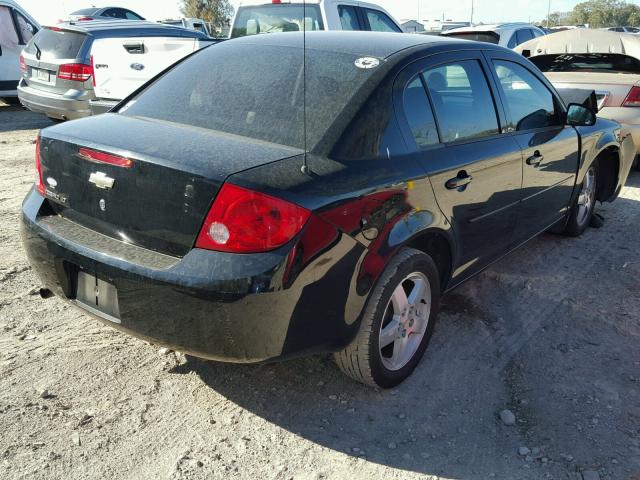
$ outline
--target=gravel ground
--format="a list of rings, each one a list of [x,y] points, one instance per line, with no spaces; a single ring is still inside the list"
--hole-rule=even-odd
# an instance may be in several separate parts
[[[504,259],[444,299],[443,311],[428,353],[412,377],[395,391],[379,391],[356,384],[342,375],[328,358],[313,358],[261,366],[238,366],[207,362],[162,350],[102,325],[58,299],[41,300],[34,289],[40,286],[22,251],[18,230],[19,206],[33,180],[33,143],[37,130],[50,124],[45,118],[16,108],[0,106],[0,451],[0,479],[195,479],[228,478],[265,479],[515,479],[640,480],[640,210],[640,175],[634,174],[617,202],[600,207],[606,225],[575,240],[546,234]],[[515,425],[505,425],[500,416],[506,408],[515,415]]]

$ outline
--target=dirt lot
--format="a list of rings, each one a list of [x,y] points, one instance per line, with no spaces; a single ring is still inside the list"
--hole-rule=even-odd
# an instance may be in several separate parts
[[[245,478],[250,479],[394,479],[417,478],[462,479],[640,479],[640,175],[633,175],[618,202],[599,208],[607,221],[601,230],[590,229],[580,240],[545,235],[505,259],[446,298],[430,351],[411,379],[395,391],[377,391],[349,381],[328,358],[313,358],[266,366],[223,365],[169,353],[100,324],[56,298],[43,301],[34,291],[39,284],[21,249],[18,226],[20,204],[33,180],[33,143],[37,130],[50,124],[44,118],[16,108],[0,107],[0,434],[0,478],[123,479]],[[497,414],[506,407],[516,413],[516,426],[504,426]]]

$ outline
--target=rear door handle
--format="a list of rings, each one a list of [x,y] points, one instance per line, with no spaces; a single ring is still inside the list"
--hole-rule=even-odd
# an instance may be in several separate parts
[[[455,190],[457,189],[461,191],[465,189],[465,187],[471,183],[473,179],[472,177],[468,175],[465,171],[458,172],[458,176],[447,181],[445,185],[447,189],[451,190]]]
[[[538,151],[536,151],[533,156],[527,158],[526,163],[531,166],[535,166],[535,167],[539,166],[542,161],[544,160],[544,156]]]

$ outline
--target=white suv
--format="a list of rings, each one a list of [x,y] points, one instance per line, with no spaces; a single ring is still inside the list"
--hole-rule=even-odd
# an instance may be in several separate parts
[[[230,34],[230,38],[266,33],[327,30],[355,30],[392,32],[403,33],[397,21],[385,10],[377,5],[358,1],[344,0],[312,0],[287,2],[280,0],[267,1],[263,0],[242,1],[235,14]]]
[[[441,35],[451,37],[497,44],[501,46],[513,49],[522,43],[538,37],[544,36],[545,32],[539,28],[526,23],[505,23],[507,24],[482,25],[452,29],[442,33]]]

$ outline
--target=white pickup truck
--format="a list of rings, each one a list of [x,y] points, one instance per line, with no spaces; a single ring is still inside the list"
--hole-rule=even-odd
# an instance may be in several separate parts
[[[308,0],[304,2],[299,1],[273,0],[243,0],[237,10],[232,23],[230,38],[234,38],[249,35],[279,32],[329,30],[360,30],[365,31],[402,32],[398,23],[388,12],[378,5],[358,1],[346,0]]]

